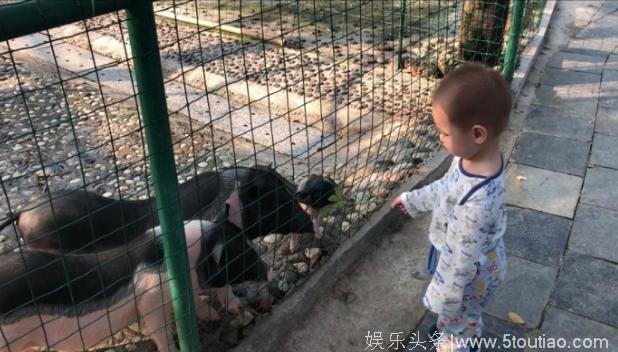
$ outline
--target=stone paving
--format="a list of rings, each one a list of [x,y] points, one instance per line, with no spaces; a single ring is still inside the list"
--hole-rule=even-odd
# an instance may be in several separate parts
[[[508,255],[508,278],[487,308],[484,317],[485,337],[497,337],[500,342],[506,335],[525,338],[532,342],[536,337],[565,338],[567,343],[573,343],[575,338],[606,338],[609,346],[585,348],[563,348],[559,351],[618,351],[618,191],[618,38],[618,2],[609,1],[603,4],[590,22],[574,34],[565,46],[549,58],[542,81],[537,87],[535,100],[506,166],[508,215],[508,227],[505,239]],[[555,351],[530,344],[521,348],[482,349],[486,351]],[[424,335],[435,321],[436,316],[429,312],[416,330]],[[510,311],[518,314],[525,321],[525,325],[515,325],[506,316]]]

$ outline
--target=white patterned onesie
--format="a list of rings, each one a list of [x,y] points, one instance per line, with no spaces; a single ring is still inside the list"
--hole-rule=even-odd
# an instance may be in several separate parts
[[[409,215],[415,218],[424,212],[433,211],[429,233],[429,238],[432,244],[430,252],[428,268],[433,275],[422,302],[431,311],[438,314],[438,331],[461,338],[480,337],[482,328],[481,313],[494,291],[503,281],[506,274],[506,259],[503,238],[506,228],[504,161],[501,154],[501,169],[493,175],[488,177],[469,173],[463,169],[460,157],[454,157],[449,169],[442,178],[424,187],[401,194],[401,200]],[[437,267],[435,260],[438,253]],[[457,351],[467,351],[464,348]]]

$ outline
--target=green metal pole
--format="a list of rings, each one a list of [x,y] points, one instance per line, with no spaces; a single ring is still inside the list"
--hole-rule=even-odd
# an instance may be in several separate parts
[[[520,40],[523,17],[525,6],[525,0],[514,0],[512,11],[512,18],[508,41],[502,73],[506,80],[510,82],[512,79],[517,59],[517,52]]]
[[[400,19],[399,38],[397,62],[397,67],[398,69],[402,69],[403,65],[402,59],[403,45],[403,39],[405,19],[406,9],[406,0],[400,0],[400,4],[401,12]]]
[[[191,283],[186,243],[179,201],[178,188],[166,102],[152,3],[148,1],[135,1],[126,11],[127,22],[137,83],[139,103],[142,114],[147,144],[149,152],[159,220],[163,235],[162,240],[166,258],[166,265],[172,297],[174,313],[181,351],[200,351]]]

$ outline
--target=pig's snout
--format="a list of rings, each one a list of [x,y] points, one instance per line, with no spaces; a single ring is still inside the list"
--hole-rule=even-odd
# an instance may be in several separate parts
[[[307,191],[302,190],[300,190],[296,192],[295,197],[299,202],[304,203],[306,204],[310,202],[310,196]]]

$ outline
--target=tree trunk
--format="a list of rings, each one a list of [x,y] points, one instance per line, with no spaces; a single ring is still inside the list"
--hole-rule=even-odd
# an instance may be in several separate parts
[[[463,61],[470,61],[482,63],[489,66],[495,66],[500,64],[502,48],[509,9],[509,0],[465,0],[463,6],[462,19],[460,37],[460,56]]]

